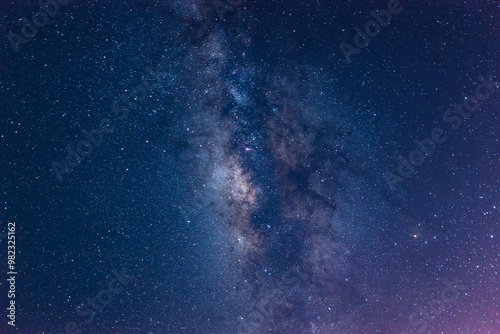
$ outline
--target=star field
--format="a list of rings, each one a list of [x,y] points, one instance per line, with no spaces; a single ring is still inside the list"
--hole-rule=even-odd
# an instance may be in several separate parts
[[[500,328],[498,274],[500,222],[499,27],[500,6],[494,1],[359,1],[142,0],[126,1],[43,1],[0,2],[1,53],[0,74],[2,171],[0,229],[3,277],[8,278],[9,223],[15,223],[15,297],[8,296],[10,281],[2,280],[0,333],[191,334],[334,334],[418,333],[499,334]],[[16,306],[15,319],[7,317],[13,299]]]

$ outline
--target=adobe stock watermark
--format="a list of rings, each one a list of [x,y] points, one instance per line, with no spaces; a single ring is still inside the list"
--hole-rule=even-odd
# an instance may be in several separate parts
[[[389,188],[394,192],[398,183],[401,183],[414,174],[415,168],[423,164],[427,156],[431,156],[435,152],[437,144],[443,144],[448,138],[445,132],[442,128],[434,128],[431,132],[429,137],[420,141],[416,139],[413,140],[417,148],[410,153],[407,161],[402,155],[398,156],[399,163],[396,170],[396,174],[388,171],[384,174],[384,178]],[[477,111],[482,103],[490,98],[493,93],[495,93],[500,86],[500,82],[493,82],[493,73],[490,73],[487,81],[481,76],[477,76],[478,84],[474,92],[474,96],[470,95],[464,98],[462,104],[453,104],[451,109],[447,109],[443,114],[443,119],[445,123],[451,123],[451,128],[455,130],[459,129],[465,119],[470,118],[472,112]]]
[[[224,14],[228,12],[233,12],[235,11],[235,7],[237,7],[244,1],[242,0],[226,0],[227,4],[219,0],[212,0],[212,4],[214,7],[217,13],[220,20],[225,21]]]
[[[400,13],[405,9],[402,6],[398,7],[400,4],[399,0],[388,0],[387,10],[373,10],[369,13],[376,21],[372,20],[366,23],[364,30],[364,33],[358,26],[354,27],[355,33],[353,40],[355,47],[345,42],[340,43],[341,50],[348,64],[351,64],[351,55],[360,53],[362,49],[366,48],[372,40],[371,38],[374,38],[380,34],[381,30],[381,26],[385,27],[389,25],[393,16]]]
[[[66,147],[67,154],[64,162],[56,161],[52,163],[52,169],[58,182],[62,182],[64,174],[72,172],[82,161],[92,153],[92,151],[102,143],[104,134],[111,134],[116,128],[113,121],[109,118],[102,118],[95,129],[88,131],[82,129],[82,134],[85,139],[81,139],[76,145],[76,151],[69,143]],[[131,111],[138,107],[137,102],[141,102],[145,100],[149,94],[161,84],[161,80],[166,77],[166,73],[161,72],[159,63],[155,69],[147,67],[147,73],[142,79],[141,84],[136,85],[129,93],[124,93],[114,100],[110,108],[122,122],[126,119]]]
[[[107,288],[101,290],[96,294],[94,298],[87,298],[86,302],[83,302],[75,309],[78,316],[87,318],[75,321],[71,321],[66,323],[63,330],[56,334],[77,334],[82,333],[81,327],[82,328],[91,324],[94,320],[96,316],[96,312],[100,313],[104,310],[105,306],[110,304],[115,296],[119,295],[135,278],[135,277],[126,274],[126,270],[123,266],[120,273],[114,270],[112,272],[113,276],[108,283]]]
[[[414,332],[414,329],[419,333],[424,333],[430,323],[435,320],[437,316],[443,313],[446,309],[446,305],[455,302],[460,294],[460,290],[465,291],[466,287],[459,284],[458,280],[456,278],[453,284],[447,279],[445,279],[446,288],[441,291],[439,297],[430,301],[427,306],[420,306],[416,312],[412,313],[409,317],[409,324],[414,328],[410,331]],[[403,330],[400,334],[411,334],[407,330]]]
[[[60,5],[67,5],[71,0],[49,0],[46,2],[39,0],[38,3],[42,10],[35,12],[32,17],[31,21],[24,16],[19,20],[23,23],[20,32],[22,34],[17,34],[10,31],[7,36],[10,43],[15,52],[18,53],[22,44],[26,44],[36,36],[39,30],[37,29],[45,27],[49,23],[50,19],[55,17],[58,13],[60,9]]]
[[[292,294],[299,290],[301,285],[306,285],[310,277],[305,271],[303,265],[301,266],[294,266],[288,269],[286,273],[281,278],[279,282],[281,283],[280,288],[275,288],[269,292],[259,295],[259,301],[245,317],[240,317],[237,329],[237,334],[247,334],[262,330],[261,327],[266,320],[272,318],[276,308],[281,305],[284,305]]]

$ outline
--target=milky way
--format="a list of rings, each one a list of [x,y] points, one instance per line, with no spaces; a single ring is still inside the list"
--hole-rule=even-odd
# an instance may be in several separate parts
[[[5,218],[20,225],[19,238],[32,247],[19,252],[25,256],[23,283],[16,301],[26,309],[18,317],[18,333],[65,333],[72,320],[83,333],[256,333],[261,334],[500,333],[497,279],[498,243],[498,83],[498,7],[488,2],[420,4],[400,1],[404,9],[347,64],[338,44],[353,43],[353,36],[370,18],[370,11],[389,8],[386,1],[358,4],[330,1],[285,2],[217,1],[141,1],[120,4],[72,2],[60,8],[60,13],[27,44],[8,57],[0,78],[9,109],[2,137],[10,152],[5,166],[12,178],[4,178]],[[477,76],[489,77],[491,96],[458,132],[437,148],[413,176],[387,184],[387,176],[415,146],[415,139],[425,139],[441,120],[444,109],[474,92]],[[99,292],[123,266],[135,279],[108,303],[101,302]],[[64,171],[68,153],[78,153],[78,143],[86,139],[100,142],[92,152]],[[27,3],[18,8],[5,5],[4,36],[21,11],[33,10]],[[135,97],[136,88],[154,68],[157,80],[142,98]],[[88,130],[97,128],[103,118],[110,121],[114,130],[89,139]],[[54,178],[53,161],[65,172]],[[127,117],[118,117],[117,110],[126,111]]]

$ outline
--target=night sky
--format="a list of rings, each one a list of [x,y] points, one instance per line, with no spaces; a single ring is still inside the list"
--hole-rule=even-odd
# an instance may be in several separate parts
[[[500,3],[496,0],[381,1],[327,0],[186,0],[84,1],[76,0],[0,1],[0,177],[0,333],[185,334],[414,334],[500,334],[500,124]]]

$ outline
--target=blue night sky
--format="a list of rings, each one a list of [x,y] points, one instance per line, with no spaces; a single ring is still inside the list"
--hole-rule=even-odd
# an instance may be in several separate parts
[[[499,334],[500,188],[500,5],[498,1],[335,0],[144,0],[128,1],[32,0],[14,1],[0,0],[0,180],[0,334],[89,334]]]

